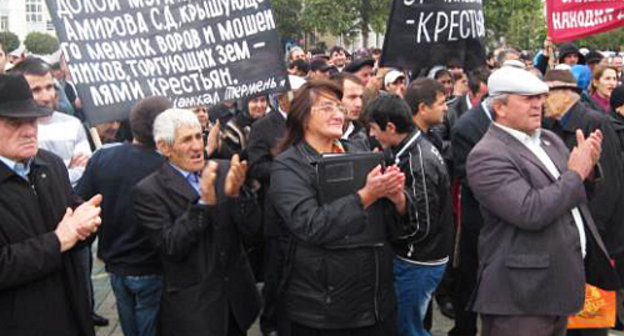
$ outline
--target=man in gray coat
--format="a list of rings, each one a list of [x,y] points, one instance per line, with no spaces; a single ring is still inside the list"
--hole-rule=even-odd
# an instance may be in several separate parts
[[[587,199],[583,182],[592,180],[598,174],[594,167],[600,158],[602,135],[598,130],[586,139],[577,131],[578,143],[570,154],[562,141],[553,133],[541,129],[542,108],[548,88],[543,82],[525,70],[505,66],[492,74],[488,81],[490,110],[495,113],[495,121],[483,138],[469,154],[467,162],[468,182],[481,206],[484,220],[479,239],[479,265],[477,285],[471,304],[472,309],[481,314],[484,336],[517,336],[565,335],[568,315],[576,314],[583,306],[586,281],[603,288],[615,289],[619,284],[586,205]]]

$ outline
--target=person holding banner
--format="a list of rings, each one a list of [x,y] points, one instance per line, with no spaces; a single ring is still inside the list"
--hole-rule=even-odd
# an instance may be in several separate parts
[[[316,166],[322,154],[358,151],[355,147],[340,142],[346,111],[340,101],[342,93],[337,84],[322,80],[314,80],[305,84],[297,93],[286,122],[286,136],[278,147],[279,154],[273,162],[269,195],[289,235],[289,246],[282,284],[282,302],[290,330],[280,330],[280,335],[312,336],[392,336],[397,335],[396,302],[392,277],[393,251],[388,241],[391,234],[400,233],[408,223],[402,214],[406,213],[406,197],[403,191],[405,176],[397,167],[388,167],[383,172],[380,165],[368,173],[364,187],[353,193],[322,204],[319,195],[320,190]],[[362,241],[362,232],[366,232],[371,236]]]

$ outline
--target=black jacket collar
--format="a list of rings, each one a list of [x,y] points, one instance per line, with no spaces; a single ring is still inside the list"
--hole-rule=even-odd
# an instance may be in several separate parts
[[[164,186],[169,189],[173,192],[181,196],[185,199],[191,202],[195,203],[199,198],[195,190],[181,174],[166,161],[161,168],[161,173],[160,175],[164,183]]]

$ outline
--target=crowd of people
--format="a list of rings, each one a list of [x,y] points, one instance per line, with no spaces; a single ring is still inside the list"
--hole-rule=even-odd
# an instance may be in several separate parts
[[[495,50],[479,69],[465,69],[457,60],[419,70],[382,67],[379,50],[332,48],[329,52],[292,47],[286,56],[291,91],[189,109],[174,108],[169,97],[148,97],[136,102],[126,119],[85,127],[83,109],[64,62],[52,65],[32,56],[16,61],[0,80],[0,334],[93,336],[95,326],[109,323],[95,312],[91,277],[93,241],[97,238],[97,257],[104,262],[115,298],[124,336],[243,335],[257,319],[265,336],[430,335],[433,298],[443,313],[455,320],[449,336],[477,335],[477,317],[481,316],[481,335],[607,335],[608,329],[567,330],[567,318],[583,308],[586,283],[608,290],[619,290],[624,282],[624,96],[621,60],[566,44],[556,49],[548,40],[535,58],[510,47]],[[323,200],[318,165],[327,154],[382,152],[384,162],[369,171],[361,189],[332,201]],[[6,53],[1,42],[0,69],[5,70]]]

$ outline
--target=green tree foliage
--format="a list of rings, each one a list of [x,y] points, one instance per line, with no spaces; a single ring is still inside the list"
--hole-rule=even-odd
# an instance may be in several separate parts
[[[487,38],[490,45],[496,45],[503,37],[508,44],[521,49],[537,49],[541,47],[546,35],[546,24],[544,18],[541,0],[484,0],[483,4],[487,33]]]
[[[547,33],[546,23],[541,0],[484,0],[483,4],[486,19],[487,37],[490,45],[495,45],[503,36],[508,44],[522,49],[535,50],[541,48]],[[592,49],[607,50],[619,50],[624,47],[624,29],[617,29],[609,32],[588,37],[574,42],[580,47],[586,47]]]
[[[383,33],[386,28],[386,23],[389,15],[389,11],[392,0],[343,0],[339,1],[331,0],[304,0],[302,12],[302,25],[304,31],[322,34],[328,33],[336,35],[342,35],[348,38],[361,34],[366,45],[369,32]]]
[[[272,6],[273,12],[276,17],[278,28],[278,32],[281,37],[298,37],[303,33],[302,28],[301,16],[302,8],[302,2],[299,0],[272,0]]]
[[[620,51],[624,51],[624,29],[619,28],[605,33],[595,35],[579,40],[575,42],[579,47],[585,47],[589,49],[605,50]]]
[[[59,43],[57,38],[47,34],[43,33],[35,32],[31,32],[25,37],[24,44],[27,50],[35,54],[42,55],[46,55],[51,54],[55,52],[59,49]]]
[[[17,35],[11,32],[0,32],[0,41],[4,46],[7,52],[9,53],[13,51],[19,47],[20,43],[19,39]]]

